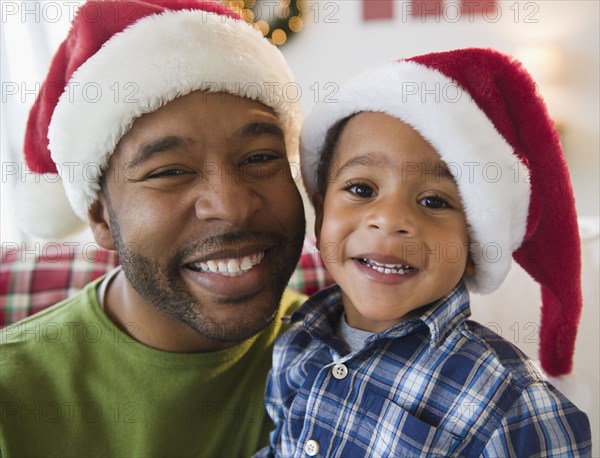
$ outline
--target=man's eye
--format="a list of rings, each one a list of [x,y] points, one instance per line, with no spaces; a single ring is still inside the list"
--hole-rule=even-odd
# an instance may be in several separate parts
[[[162,170],[155,172],[154,172],[147,176],[147,179],[163,178],[177,176],[189,173],[188,171],[180,169],[165,169],[167,170]]]
[[[441,197],[437,196],[427,196],[420,200],[419,203],[424,206],[428,208],[435,209],[450,208],[450,205],[447,200]]]
[[[349,192],[354,195],[358,197],[362,197],[367,198],[374,196],[374,190],[370,186],[363,184],[354,184],[344,188]]]

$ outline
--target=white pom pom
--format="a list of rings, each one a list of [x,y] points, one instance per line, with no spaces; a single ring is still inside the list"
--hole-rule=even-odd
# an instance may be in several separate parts
[[[592,397],[589,383],[580,374],[573,372],[567,375],[556,377],[547,377],[549,382],[554,386],[562,393],[575,405],[582,411],[588,414],[591,412],[592,404]]]
[[[556,388],[572,402],[579,409],[589,415],[591,411],[593,401],[589,382],[580,374],[578,372],[574,371],[566,375],[556,377],[550,376],[541,370],[540,364],[536,360],[535,364],[542,374],[547,378],[548,382]]]
[[[16,198],[15,213],[17,225],[26,233],[48,240],[57,240],[65,238],[85,228],[85,224],[73,211],[68,201],[59,176],[55,174],[38,174],[28,173],[25,178],[17,183],[15,191]]]

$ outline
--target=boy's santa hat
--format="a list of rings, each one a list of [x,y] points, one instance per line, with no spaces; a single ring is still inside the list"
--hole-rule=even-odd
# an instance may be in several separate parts
[[[465,49],[431,54],[389,63],[366,71],[350,80],[336,95],[337,102],[321,104],[307,117],[301,137],[301,159],[303,178],[309,195],[316,193],[316,170],[327,132],[337,122],[355,113],[366,111],[382,112],[399,119],[412,126],[435,148],[456,179],[470,230],[475,276],[466,280],[470,291],[488,293],[498,288],[507,274],[513,257],[541,286],[542,306],[540,356],[541,366],[548,375],[557,376],[571,372],[576,334],[582,305],[580,284],[581,268],[580,244],[573,193],[558,134],[532,79],[519,63],[507,56],[489,49]]]
[[[49,72],[30,113],[25,136],[25,160],[30,171],[17,192],[17,221],[26,232],[48,239],[62,238],[85,226],[88,209],[96,199],[102,174],[116,145],[139,116],[154,111],[176,98],[197,90],[228,93],[257,100],[273,109],[282,124],[289,155],[296,152],[302,113],[299,104],[285,97],[285,90],[294,82],[290,70],[279,50],[258,31],[220,3],[194,0],[98,0],[85,3],[78,11],[68,35],[53,59]]]

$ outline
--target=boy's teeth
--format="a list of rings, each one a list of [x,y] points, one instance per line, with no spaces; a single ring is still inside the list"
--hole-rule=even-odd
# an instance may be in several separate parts
[[[368,267],[378,272],[385,274],[395,274],[404,275],[408,271],[413,270],[410,266],[399,264],[385,264],[374,261],[366,258],[362,258],[362,262]]]
[[[264,256],[264,252],[260,252],[240,258],[229,258],[225,259],[211,260],[204,262],[195,263],[194,267],[202,272],[206,272],[217,273],[226,276],[235,276],[240,275],[248,271],[261,262]]]

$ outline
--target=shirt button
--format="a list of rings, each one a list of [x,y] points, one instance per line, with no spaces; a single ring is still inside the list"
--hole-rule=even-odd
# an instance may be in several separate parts
[[[304,447],[304,450],[306,454],[312,457],[312,456],[316,456],[319,452],[320,448],[318,441],[311,439],[306,442],[306,443]]]
[[[335,364],[332,368],[332,373],[333,377],[340,380],[345,378],[348,374],[348,370],[346,366],[344,364],[338,363],[339,364]]]

